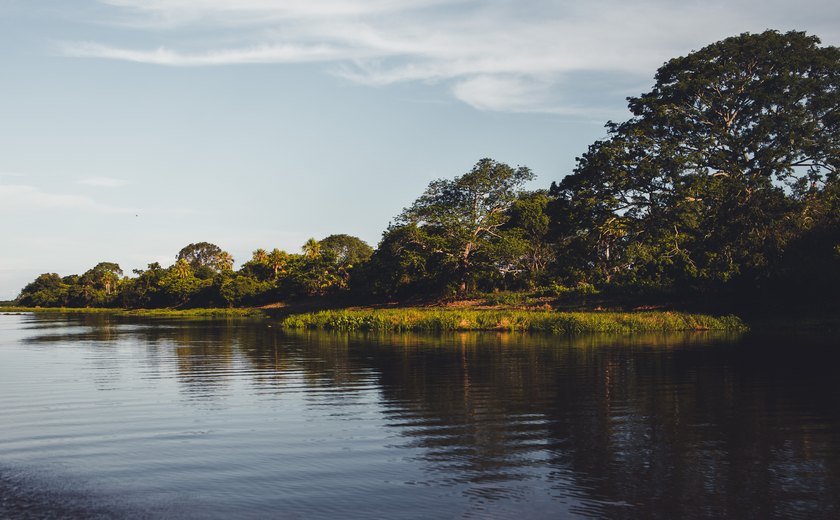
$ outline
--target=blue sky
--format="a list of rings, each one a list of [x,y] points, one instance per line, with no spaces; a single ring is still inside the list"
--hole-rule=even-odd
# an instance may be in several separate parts
[[[831,45],[840,45],[840,6],[834,1],[723,1],[403,0],[0,0],[0,263],[0,299],[14,298],[23,285],[42,272],[82,273],[100,261],[117,261],[127,273],[156,260],[169,266],[178,250],[189,242],[210,241],[231,252],[239,265],[258,247],[298,251],[307,238],[347,232],[375,245],[388,223],[435,178],[460,176],[482,157],[531,167],[538,176],[532,187],[545,187],[569,172],[588,144],[604,135],[604,121],[625,119],[625,97],[649,90],[655,70],[664,61],[730,35],[767,29],[805,30]]]

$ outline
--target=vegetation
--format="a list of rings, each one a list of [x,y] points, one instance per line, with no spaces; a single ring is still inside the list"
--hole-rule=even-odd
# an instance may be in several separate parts
[[[738,318],[730,316],[717,318],[705,315],[667,312],[639,312],[627,313],[605,312],[572,313],[544,311],[424,309],[413,308],[407,309],[322,311],[314,313],[293,315],[283,319],[282,326],[293,329],[360,330],[371,331],[462,331],[473,330],[528,331],[558,334],[575,334],[589,332],[619,333],[706,330],[744,330],[745,326]]]
[[[561,246],[575,254],[563,255],[561,270],[568,277],[577,277],[596,284],[639,285],[680,292],[745,292],[773,287],[792,274],[786,263],[797,261],[788,255],[800,246],[813,247],[823,269],[807,274],[809,286],[824,283],[839,266],[837,252],[838,207],[836,203],[840,150],[840,49],[818,46],[819,39],[795,31],[785,34],[769,31],[758,35],[746,34],[718,42],[689,55],[669,61],[657,73],[653,90],[628,101],[633,117],[623,124],[608,123],[609,137],[592,145],[571,174],[552,187],[555,233]],[[800,242],[815,234],[825,237],[821,246]]]
[[[87,307],[40,307],[36,308],[19,306],[0,306],[0,313],[18,313],[27,312],[62,313],[107,314],[126,316],[160,317],[181,318],[264,318],[268,317],[268,313],[262,309],[246,308],[206,308],[184,309],[122,309]]]
[[[349,302],[429,300],[477,296],[499,305],[520,305],[537,293],[558,303],[614,298],[639,302],[712,301],[714,306],[797,301],[838,304],[840,271],[840,50],[801,32],[768,32],[731,37],[670,61],[658,70],[652,90],[629,100],[630,118],[622,123],[608,122],[607,136],[591,145],[572,172],[546,190],[525,191],[525,184],[535,177],[526,166],[515,167],[485,158],[460,177],[436,180],[388,226],[375,250],[356,237],[340,234],[306,242],[299,254],[260,248],[235,271],[232,256],[213,243],[199,242],[183,247],[168,268],[155,263],[127,278],[117,264],[104,261],[81,275],[42,274],[22,290],[16,303],[25,306],[60,307],[178,308],[255,306],[298,298],[338,296]],[[508,316],[511,328],[555,328],[531,317],[524,326],[517,316]],[[477,327],[501,328],[502,319],[484,315]],[[444,313],[432,328],[453,328],[454,315]]]

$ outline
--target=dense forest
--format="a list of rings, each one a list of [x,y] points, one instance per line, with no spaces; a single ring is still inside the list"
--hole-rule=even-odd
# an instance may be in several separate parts
[[[483,159],[463,175],[431,182],[425,192],[391,222],[375,250],[354,236],[338,234],[305,243],[300,253],[259,249],[236,271],[230,254],[208,241],[190,244],[177,253],[170,267],[154,263],[128,277],[116,263],[102,262],[80,275],[42,274],[22,290],[16,303],[31,306],[189,307],[258,305],[308,296],[340,295],[360,301],[461,297],[497,291],[527,291],[540,294],[595,293],[657,299],[713,299],[731,301],[785,301],[791,298],[816,302],[836,302],[840,279],[840,50],[802,32],[768,32],[731,37],[665,63],[657,72],[652,90],[627,100],[631,118],[621,123],[607,122],[605,138],[594,143],[578,158],[575,170],[543,190],[524,190],[534,176],[530,169]]]

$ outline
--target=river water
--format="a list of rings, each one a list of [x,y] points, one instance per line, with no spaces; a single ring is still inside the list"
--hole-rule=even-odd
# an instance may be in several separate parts
[[[563,338],[515,334],[382,335],[282,332],[265,322],[146,319],[98,315],[0,314],[0,518],[390,518],[840,518],[840,382],[833,338],[734,336],[699,333],[652,336]]]

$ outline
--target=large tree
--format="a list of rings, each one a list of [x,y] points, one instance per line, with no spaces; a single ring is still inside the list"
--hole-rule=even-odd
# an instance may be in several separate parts
[[[487,247],[488,242],[500,236],[499,231],[509,218],[508,211],[527,181],[532,180],[535,175],[526,167],[514,167],[486,158],[481,160],[467,173],[451,180],[441,179],[431,182],[423,195],[419,198],[398,217],[397,224],[401,226],[412,224],[422,229],[431,241],[430,249],[448,258],[454,267],[459,292],[463,294],[474,271],[476,257]]]
[[[25,306],[34,306],[55,307],[66,305],[68,296],[68,291],[69,285],[65,283],[59,275],[54,273],[45,273],[38,276],[36,279],[25,286],[16,300],[17,304]]]
[[[345,289],[349,287],[351,275],[357,270],[358,266],[368,261],[373,253],[373,249],[365,242],[357,237],[345,234],[333,234],[319,241],[321,257],[330,265],[330,269],[336,272],[339,289]]]
[[[188,263],[200,278],[207,278],[212,275],[221,271],[230,269],[233,263],[233,259],[230,254],[223,250],[215,244],[207,242],[200,242],[190,244],[181,249],[176,256],[177,261],[183,260]]]
[[[119,265],[113,262],[100,262],[95,266],[84,274],[83,277],[89,277],[93,283],[100,285],[105,292],[105,296],[110,296],[113,288],[122,276],[123,272]]]
[[[556,233],[567,247],[589,251],[579,268],[594,267],[594,272],[607,280],[616,275],[665,281],[688,279],[722,282],[749,272],[765,272],[798,227],[807,221],[808,198],[837,176],[840,160],[840,49],[820,46],[818,38],[799,32],[767,32],[727,38],[688,55],[670,60],[657,73],[652,91],[628,100],[633,117],[623,124],[608,123],[608,139],[594,143],[580,160],[574,173],[552,188],[559,199],[555,206]]]
[[[365,242],[357,237],[345,234],[333,234],[319,241],[320,249],[320,253],[339,266],[348,268],[369,260],[374,250]]]

